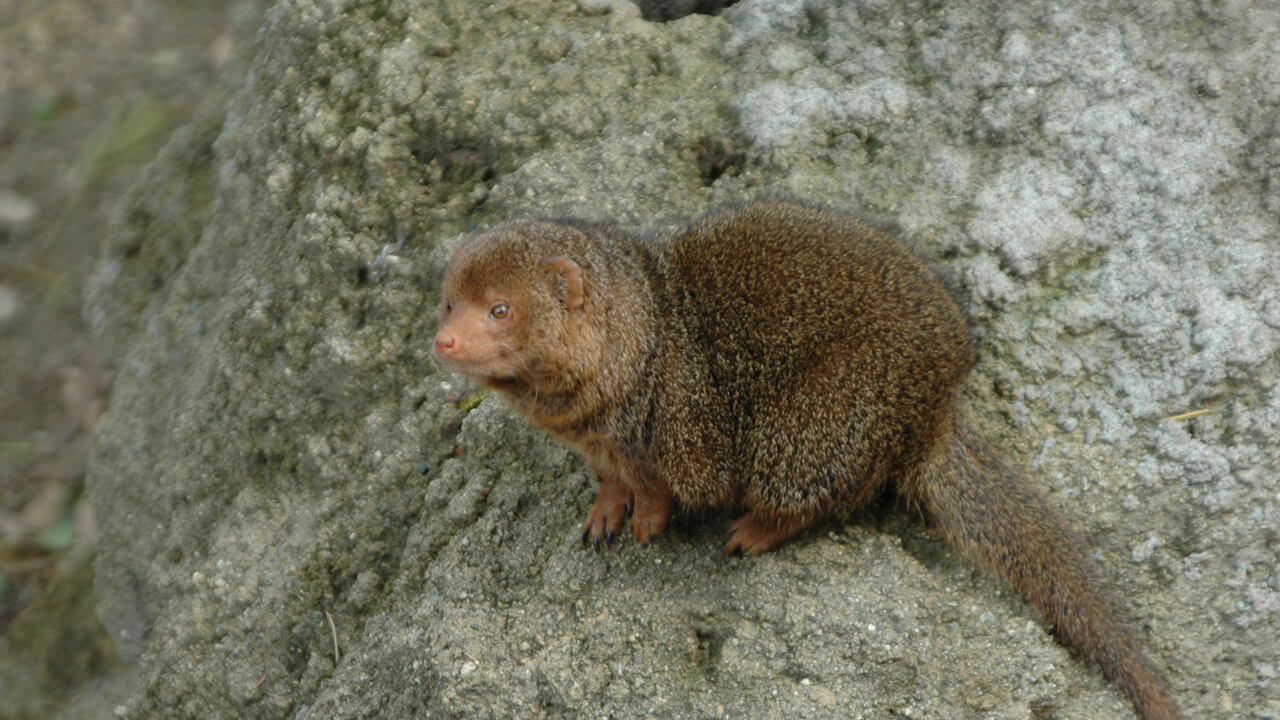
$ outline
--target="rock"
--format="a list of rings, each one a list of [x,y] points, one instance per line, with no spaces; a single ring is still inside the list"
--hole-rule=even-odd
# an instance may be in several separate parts
[[[582,462],[439,368],[430,356],[438,282],[448,250],[467,232],[521,216],[572,214],[614,219],[631,229],[673,227],[716,205],[776,192],[844,208],[903,230],[952,283],[971,313],[983,353],[968,395],[976,415],[998,444],[1024,462],[1044,446],[1032,476],[1087,539],[1189,717],[1263,714],[1278,694],[1272,638],[1280,637],[1274,540],[1279,455],[1280,223],[1265,196],[1277,166],[1239,159],[1274,133],[1276,105],[1250,89],[1280,66],[1280,10],[1223,6],[1211,17],[1163,3],[1127,11],[1040,2],[945,5],[740,1],[722,13],[659,23],[559,2],[392,4],[375,14],[358,5],[300,0],[267,11],[255,60],[227,101],[178,134],[132,194],[97,274],[86,313],[118,369],[109,408],[100,421],[87,483],[102,534],[96,566],[100,615],[136,671],[122,717],[817,717],[1126,717],[1121,694],[1059,646],[1023,603],[901,511],[815,531],[758,560],[721,556],[729,514],[679,515],[666,537],[645,550],[625,541],[597,556],[576,540],[595,485]],[[707,171],[709,147],[736,171]]]

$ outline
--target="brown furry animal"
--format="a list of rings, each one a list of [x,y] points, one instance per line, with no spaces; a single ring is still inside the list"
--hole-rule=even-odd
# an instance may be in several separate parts
[[[440,360],[496,390],[512,407],[585,456],[601,479],[600,493],[586,520],[584,539],[612,541],[630,513],[634,539],[645,543],[664,530],[675,498],[687,506],[738,505],[748,510],[732,527],[725,551],[764,552],[823,518],[844,516],[891,488],[933,517],[943,537],[1006,579],[1042,612],[1061,640],[1101,666],[1147,720],[1170,720],[1179,716],[1162,682],[1100,593],[1086,566],[1081,544],[1034,489],[960,422],[957,395],[973,363],[964,317],[931,270],[899,241],[843,215],[787,203],[759,203],[707,218],[667,240],[639,242],[610,227],[571,220],[516,222],[479,235],[456,251],[446,275],[435,351]]]

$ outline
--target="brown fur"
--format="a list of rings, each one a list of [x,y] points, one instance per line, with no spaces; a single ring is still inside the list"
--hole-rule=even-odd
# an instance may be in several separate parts
[[[895,239],[839,214],[785,203],[759,203],[705,219],[667,241],[635,241],[606,226],[569,221],[513,223],[473,238],[456,253],[446,275],[436,353],[444,361],[498,391],[511,406],[586,457],[601,479],[601,490],[587,518],[584,539],[612,541],[630,513],[634,538],[645,543],[664,530],[675,497],[687,506],[742,505],[748,510],[733,526],[726,550],[760,554],[824,518],[845,516],[890,488],[931,515],[944,538],[1005,578],[1043,612],[1061,639],[1098,664],[1124,690],[1145,720],[1178,718],[1166,689],[1100,593],[1084,562],[1081,544],[1039,493],[960,424],[956,398],[973,361],[962,312],[926,265]]]

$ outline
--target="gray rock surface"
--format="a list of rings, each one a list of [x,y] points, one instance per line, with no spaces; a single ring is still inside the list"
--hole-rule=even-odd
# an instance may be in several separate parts
[[[1054,4],[741,1],[722,14],[651,23],[626,3],[319,3],[301,0],[267,10],[251,69],[230,101],[176,136],[122,213],[85,310],[107,347],[121,349],[110,408],[100,424],[88,482],[103,534],[97,566],[100,614],[137,672],[120,717],[385,717],[1116,718],[1132,713],[1118,692],[1057,644],[1018,597],[931,538],[915,517],[899,510],[818,529],[761,559],[724,558],[718,550],[732,517],[719,512],[683,513],[660,543],[591,554],[577,540],[595,482],[580,460],[438,367],[430,355],[438,280],[450,248],[469,231],[521,216],[571,214],[615,219],[633,230],[671,228],[714,206],[772,192],[826,203],[892,226],[934,260],[970,312],[982,355],[968,394],[981,423],[1082,531],[1189,717],[1280,717],[1280,8],[1272,3]]]

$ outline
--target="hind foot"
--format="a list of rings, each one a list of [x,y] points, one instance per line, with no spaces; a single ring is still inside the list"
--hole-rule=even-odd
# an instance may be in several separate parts
[[[792,518],[782,519],[761,515],[752,510],[738,520],[732,525],[730,537],[724,548],[726,554],[741,552],[757,556],[772,549],[780,543],[794,536],[808,527],[811,523]]]

